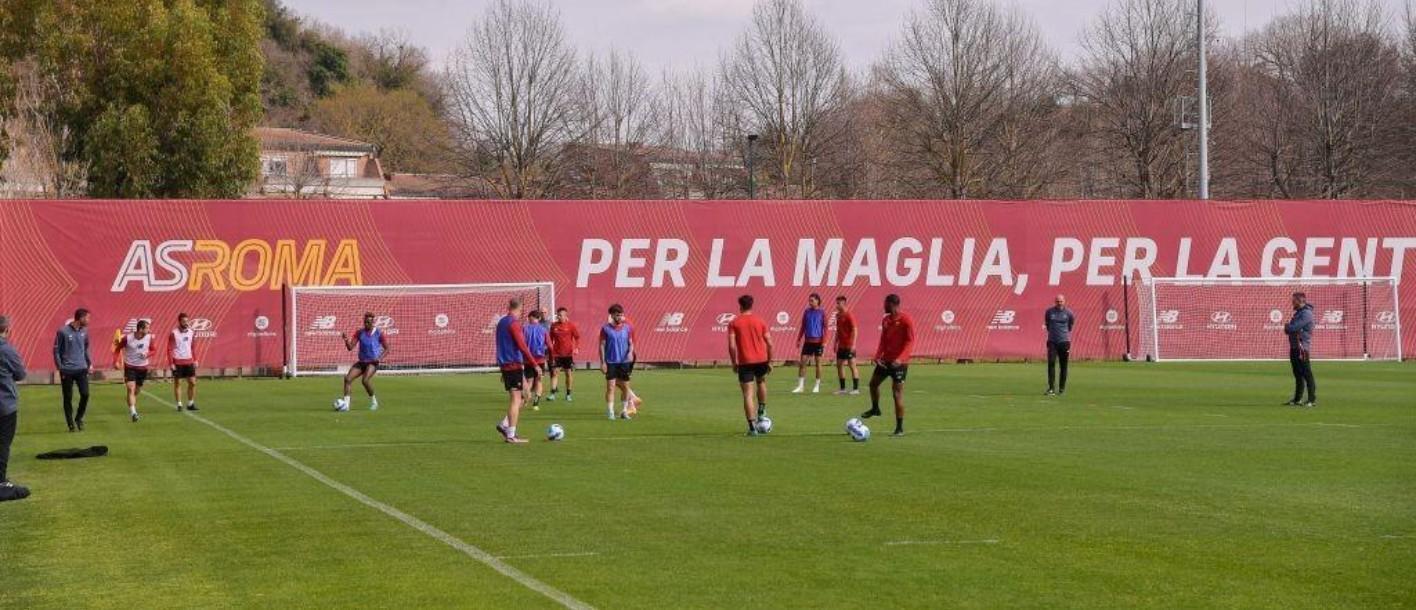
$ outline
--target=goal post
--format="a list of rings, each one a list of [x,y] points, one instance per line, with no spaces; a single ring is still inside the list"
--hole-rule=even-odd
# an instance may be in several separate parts
[[[1284,329],[1292,314],[1291,297],[1294,292],[1304,292],[1315,316],[1311,352],[1313,360],[1346,361],[1400,361],[1402,357],[1400,308],[1397,277],[1310,278],[1171,278],[1150,278],[1137,285],[1140,354],[1150,361],[1244,361],[1287,360],[1289,343]]]
[[[555,310],[554,283],[545,282],[438,285],[320,286],[293,286],[289,288],[288,343],[288,372],[290,376],[343,375],[358,356],[345,348],[340,333],[354,334],[362,325],[365,312],[375,315],[375,326],[384,333],[389,344],[388,356],[380,361],[380,374],[450,373],[483,371],[495,368],[495,322],[504,315],[509,300],[520,299],[524,312],[541,309],[550,320]]]

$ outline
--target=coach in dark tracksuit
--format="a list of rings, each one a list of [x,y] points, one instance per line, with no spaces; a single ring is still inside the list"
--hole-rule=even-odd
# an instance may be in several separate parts
[[[1286,405],[1316,407],[1316,385],[1311,366],[1311,338],[1315,323],[1315,318],[1312,306],[1307,303],[1305,293],[1300,292],[1292,294],[1293,317],[1284,327],[1289,341],[1289,358],[1294,378],[1295,388],[1293,398]],[[1307,403],[1303,401],[1305,386],[1307,393]]]
[[[22,499],[30,494],[26,488],[12,484],[8,478],[8,466],[12,443],[17,429],[18,401],[19,396],[16,382],[24,380],[26,373],[23,363],[17,351],[8,341],[10,321],[4,316],[0,316],[0,501]]]
[[[1071,339],[1070,335],[1074,325],[1075,317],[1072,311],[1065,306],[1065,296],[1057,295],[1054,307],[1048,308],[1045,313],[1045,327],[1047,331],[1048,383],[1047,395],[1059,395],[1065,392],[1068,374],[1068,367]],[[1060,378],[1057,377],[1057,368],[1060,364]]]
[[[89,376],[92,369],[87,329],[90,313],[85,309],[77,309],[71,322],[64,325],[57,331],[54,346],[54,364],[60,374],[62,387],[63,407],[68,428],[70,432],[83,429],[83,421],[89,401]],[[77,415],[74,413],[72,401],[75,386],[80,394]]]

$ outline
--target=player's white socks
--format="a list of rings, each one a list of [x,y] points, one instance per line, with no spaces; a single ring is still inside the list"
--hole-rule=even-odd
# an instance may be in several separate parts
[[[516,438],[516,427],[507,427],[507,438]]]
[[[820,379],[816,380],[812,393],[818,393],[820,392],[821,384]]]
[[[615,419],[614,404],[615,402],[611,401],[607,403],[607,414],[610,419]]]
[[[133,415],[137,414],[137,410],[135,406],[130,405],[129,410],[130,410],[130,414]]]
[[[508,417],[504,416],[499,425],[504,429],[510,429],[510,423]]]
[[[342,399],[342,401],[341,401],[343,405],[348,406],[351,404],[351,396],[349,395],[345,395]]]

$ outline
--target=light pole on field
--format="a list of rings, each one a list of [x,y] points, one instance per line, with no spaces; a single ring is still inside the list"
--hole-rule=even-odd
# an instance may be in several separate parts
[[[1205,28],[1205,0],[1196,0],[1197,4],[1196,32],[1199,61],[1198,70],[1198,103],[1199,107],[1198,132],[1199,169],[1198,182],[1198,197],[1202,200],[1210,199],[1209,144],[1209,103],[1207,91],[1207,44]]]
[[[755,199],[755,173],[754,168],[755,144],[759,137],[757,134],[750,134],[746,136],[747,142],[747,150],[746,163],[747,171],[748,199]]]

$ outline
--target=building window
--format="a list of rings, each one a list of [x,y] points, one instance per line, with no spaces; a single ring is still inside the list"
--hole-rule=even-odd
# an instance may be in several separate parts
[[[356,176],[357,172],[357,159],[351,158],[333,158],[329,160],[329,176],[332,178],[351,178]]]
[[[261,160],[261,170],[262,176],[269,177],[283,177],[287,176],[288,168],[288,160],[284,157],[263,157]]]

